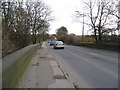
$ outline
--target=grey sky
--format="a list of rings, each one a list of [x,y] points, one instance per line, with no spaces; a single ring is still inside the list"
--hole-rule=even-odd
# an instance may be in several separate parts
[[[68,30],[69,33],[74,33],[78,35],[80,35],[82,32],[82,24],[74,21],[75,13],[76,10],[81,10],[82,12],[82,5],[84,0],[41,0],[43,1],[49,6],[52,11],[52,16],[53,16],[55,20],[50,23],[51,24],[49,33],[52,34],[53,34],[57,31],[55,30],[61,27],[61,26],[65,26]]]
[[[57,29],[61,27],[61,26],[65,26],[68,30],[69,33],[73,33],[77,35],[81,35],[82,33],[82,23],[79,23],[75,21],[75,11],[78,10],[81,12],[85,12],[86,13],[84,9],[84,2],[88,1],[90,0],[43,0],[41,1],[45,2],[45,4],[49,7],[52,12],[52,16],[54,17],[54,21],[50,22],[50,29],[49,33],[51,34],[55,34]],[[90,32],[87,32],[89,28],[85,25],[85,29],[83,30],[85,30],[84,34],[88,34],[89,33],[90,35]],[[38,0],[29,0],[32,1],[40,1]],[[89,22],[88,19],[87,22]],[[94,0],[96,1],[98,0]],[[118,0],[114,0],[116,1]],[[96,11],[95,9],[94,11]]]
[[[73,33],[77,35],[81,35],[82,33],[82,23],[80,23],[76,21],[75,20],[75,11],[85,12],[86,13],[84,9],[85,9],[84,7],[85,3],[84,2],[90,1],[88,0],[42,0],[50,9],[52,12],[52,16],[54,17],[54,21],[50,22],[50,26],[49,30],[50,28],[49,34],[55,34],[57,29],[61,27],[61,26],[65,26],[68,30],[69,35],[71,33]],[[88,31],[89,29],[87,25],[85,25],[84,28],[84,34],[91,34],[90,30],[88,33]],[[89,21],[90,23],[89,19],[85,18],[86,20],[84,21],[88,23]],[[96,12],[96,9],[94,9],[94,12]],[[114,27],[116,27],[116,24],[115,25],[114,23]],[[109,25],[109,27],[111,26],[112,28],[113,26]],[[33,0],[36,1],[40,1],[38,0]],[[96,1],[98,0],[94,0],[92,1]],[[113,0],[116,1],[118,0]]]

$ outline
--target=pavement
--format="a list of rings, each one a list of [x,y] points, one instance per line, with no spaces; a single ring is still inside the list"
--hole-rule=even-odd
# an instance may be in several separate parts
[[[71,82],[75,84],[75,86],[82,88],[118,88],[119,85],[118,84],[118,52],[104,50],[98,49],[88,48],[75,46],[69,45],[65,45],[65,49],[58,49],[54,50],[52,46],[50,47],[49,48],[49,49],[53,56],[54,56],[61,67],[67,74]]]
[[[75,46],[65,45],[65,49],[53,49],[53,46],[48,46],[47,44],[43,43],[42,48],[37,51],[26,71],[23,76],[19,85],[19,88],[71,88],[75,89],[82,88],[118,88],[118,54],[117,52],[102,50],[98,49],[94,49],[79,47]]]
[[[75,89],[73,83],[70,82],[68,78],[65,74],[65,73],[62,69],[54,56],[53,56],[48,48],[48,46],[44,43],[43,43],[41,48],[38,49],[35,56],[32,59],[30,63],[21,80],[18,86],[18,88],[71,88]]]

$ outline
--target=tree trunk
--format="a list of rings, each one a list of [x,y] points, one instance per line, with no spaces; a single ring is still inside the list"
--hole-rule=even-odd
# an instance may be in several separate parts
[[[32,36],[33,44],[35,44],[35,36],[34,31]]]
[[[95,42],[97,43],[98,42],[97,33],[96,27],[94,25],[93,29],[94,27],[94,34]]]
[[[98,31],[99,35],[98,41],[101,43],[102,41],[102,37],[101,30]]]
[[[101,27],[101,18],[99,23],[98,30],[98,36],[99,34],[98,38],[98,42],[101,43],[102,42],[102,38]]]

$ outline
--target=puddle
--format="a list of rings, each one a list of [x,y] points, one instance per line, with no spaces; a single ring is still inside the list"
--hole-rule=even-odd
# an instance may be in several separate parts
[[[56,75],[55,74],[54,79],[67,79],[65,76],[61,75]]]
[[[38,86],[38,83],[36,83],[36,86]]]
[[[32,66],[39,66],[39,63],[34,63],[36,64],[32,64]]]
[[[40,58],[47,58],[44,56],[40,56]]]

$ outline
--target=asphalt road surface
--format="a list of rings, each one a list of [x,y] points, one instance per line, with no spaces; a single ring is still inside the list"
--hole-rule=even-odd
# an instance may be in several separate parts
[[[50,46],[49,50],[51,50],[51,53],[56,57],[58,62],[66,73],[67,73],[70,80],[81,88],[118,88],[118,53],[113,51],[109,51],[97,49],[93,49],[80,47],[75,46],[65,45],[65,49],[58,49],[54,50],[52,46]]]

